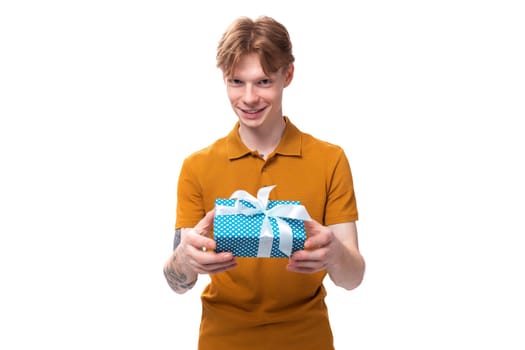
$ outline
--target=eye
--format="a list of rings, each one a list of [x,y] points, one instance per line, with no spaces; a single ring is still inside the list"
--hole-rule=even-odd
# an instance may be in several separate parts
[[[271,80],[269,79],[263,79],[259,81],[258,84],[259,85],[265,87],[263,86],[267,86],[271,85]]]
[[[238,86],[242,85],[242,81],[238,79],[234,79],[232,78],[227,80],[229,85],[232,86]]]

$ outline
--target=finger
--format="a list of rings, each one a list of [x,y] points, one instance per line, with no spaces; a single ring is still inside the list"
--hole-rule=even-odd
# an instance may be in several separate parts
[[[229,269],[237,265],[233,254],[229,253],[197,253],[193,261],[194,270],[200,273],[215,273],[220,270]]]
[[[229,252],[223,252],[219,253],[209,252],[205,253],[199,252],[194,256],[194,260],[197,265],[204,266],[211,266],[217,264],[222,264],[230,262],[235,260],[233,254]]]
[[[191,246],[200,251],[205,252],[216,249],[216,242],[212,239],[208,237],[200,235],[196,234],[198,235],[194,235],[191,244]]]
[[[311,273],[325,269],[326,269],[326,265],[324,262],[315,260],[290,260],[289,264],[287,265],[287,269],[290,271],[305,273]]]
[[[207,274],[213,274],[221,272],[235,268],[237,264],[235,260],[231,260],[226,262],[213,264],[206,265],[202,265],[196,268],[195,271],[202,274],[204,273]]]
[[[290,258],[290,261],[295,263],[314,262],[318,262],[323,260],[326,255],[326,248],[318,248],[320,249],[312,250],[301,250],[294,252]]]

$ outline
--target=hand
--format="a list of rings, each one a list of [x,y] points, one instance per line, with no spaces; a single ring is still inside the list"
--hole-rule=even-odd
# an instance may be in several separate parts
[[[287,268],[290,271],[304,273],[312,273],[329,268],[337,259],[340,254],[341,249],[343,249],[342,245],[335,236],[332,229],[313,220],[311,221],[305,221],[304,225],[307,236],[304,246],[304,250],[294,252],[290,258]]]
[[[216,253],[212,250],[216,248],[216,242],[209,237],[210,231],[213,222],[214,214],[214,210],[208,212],[204,218],[191,230],[185,230],[181,235],[181,242],[175,251],[177,263],[190,268],[194,272],[200,274],[211,274],[221,272],[232,269],[236,266],[236,262],[232,253],[226,252]]]

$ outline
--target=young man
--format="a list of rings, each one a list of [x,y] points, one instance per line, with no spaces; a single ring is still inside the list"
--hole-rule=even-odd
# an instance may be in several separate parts
[[[222,70],[229,100],[238,120],[231,133],[185,159],[179,176],[175,241],[173,253],[164,265],[164,273],[171,288],[181,294],[193,287],[199,274],[210,274],[211,281],[202,294],[202,316],[198,349],[206,350],[237,349],[285,349],[318,350],[333,349],[333,339],[324,298],[326,294],[322,281],[327,273],[335,284],[349,290],[357,287],[363,279],[365,264],[359,250],[356,223],[358,216],[350,166],[341,147],[317,139],[298,130],[282,112],[283,90],[291,83],[294,73],[292,47],[287,29],[272,18],[262,17],[253,20],[243,17],[235,21],[224,34],[218,45],[217,66]],[[314,220],[305,222],[307,237],[304,250],[297,251],[288,258],[237,258],[228,252],[216,253],[212,232],[215,198],[228,198],[235,190],[243,190],[255,195],[260,187],[276,185],[269,195],[271,200],[299,200]]]

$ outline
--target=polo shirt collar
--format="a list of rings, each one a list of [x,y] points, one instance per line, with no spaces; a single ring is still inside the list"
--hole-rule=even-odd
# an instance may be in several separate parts
[[[301,132],[297,127],[290,122],[289,118],[285,116],[286,127],[281,138],[280,142],[275,151],[276,154],[291,156],[301,156]],[[231,160],[241,158],[251,153],[251,150],[246,147],[241,140],[238,130],[240,124],[238,120],[234,127],[226,137],[228,158]]]

